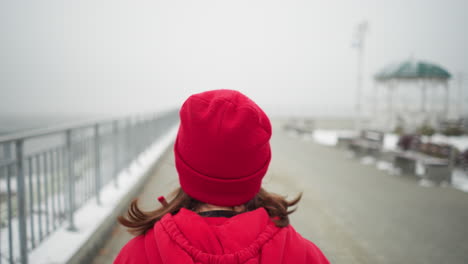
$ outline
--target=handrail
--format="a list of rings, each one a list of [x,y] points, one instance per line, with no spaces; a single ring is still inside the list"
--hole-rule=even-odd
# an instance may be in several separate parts
[[[100,205],[100,194],[104,186],[111,183],[118,187],[118,173],[128,167],[136,157],[150,146],[178,120],[175,110],[163,113],[133,116],[120,118],[97,119],[58,125],[53,127],[36,129],[23,132],[9,134],[0,137],[0,151],[3,151],[3,158],[0,162],[0,194],[2,198],[0,203],[0,264],[5,260],[9,263],[28,264],[28,253],[44,241],[47,237],[61,226],[66,224],[69,231],[77,230],[74,221],[76,211],[90,199],[94,199]],[[25,147],[26,142],[37,144],[36,149]]]
[[[121,120],[132,119],[136,116],[125,116],[120,118],[99,118],[86,120],[78,122],[65,123],[46,128],[39,128],[27,130],[19,132],[9,133],[0,137],[0,144],[14,141],[22,139],[24,140],[33,138],[40,137],[63,132],[67,130],[73,130],[85,128],[94,126],[96,124],[109,124],[115,121]]]

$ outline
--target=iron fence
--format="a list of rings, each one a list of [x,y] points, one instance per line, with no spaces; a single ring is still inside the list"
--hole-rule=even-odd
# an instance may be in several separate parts
[[[142,116],[65,126],[43,129],[0,137],[0,264],[28,263],[28,253],[36,247],[62,225],[67,225],[68,230],[75,231],[74,213],[87,201],[94,198],[99,205],[102,187],[113,182],[118,188],[118,173],[128,167],[130,163],[173,125],[177,120],[177,113],[172,111],[163,114]]]

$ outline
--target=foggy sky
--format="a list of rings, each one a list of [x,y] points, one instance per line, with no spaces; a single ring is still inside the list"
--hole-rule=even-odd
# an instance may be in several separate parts
[[[205,90],[224,88],[241,90],[268,110],[347,113],[353,107],[356,82],[357,51],[351,47],[353,33],[357,24],[366,19],[369,23],[369,33],[366,39],[365,56],[364,87],[369,92],[372,88],[372,74],[387,64],[404,60],[410,57],[440,64],[454,74],[465,73],[465,88],[468,81],[468,1],[430,1],[426,0],[364,1],[254,1],[117,1],[113,0],[51,1],[0,1],[0,114],[27,113],[121,113],[150,111],[179,106],[189,94]]]

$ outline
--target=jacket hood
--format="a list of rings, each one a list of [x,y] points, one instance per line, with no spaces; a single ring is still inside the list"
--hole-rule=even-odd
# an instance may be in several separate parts
[[[186,252],[187,258],[187,262],[182,263],[222,263],[226,264],[235,263],[245,263],[251,259],[259,256],[262,246],[272,238],[280,229],[271,220],[268,214],[264,208],[259,209],[234,216],[230,218],[205,218],[200,216],[196,213],[182,208],[176,215],[166,214],[155,226],[152,234],[157,246],[162,263],[176,263],[174,258],[174,252],[181,249]],[[180,254],[176,260],[180,261]]]

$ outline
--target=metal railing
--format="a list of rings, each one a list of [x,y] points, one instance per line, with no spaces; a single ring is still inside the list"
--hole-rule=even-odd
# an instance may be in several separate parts
[[[118,172],[124,169],[141,153],[178,120],[175,110],[164,114],[143,116],[65,126],[43,129],[0,137],[0,264],[28,263],[28,253],[35,248],[58,228],[66,224],[69,231],[75,231],[74,214],[83,204],[93,198],[100,204],[100,192],[105,185],[113,182],[118,188]]]

